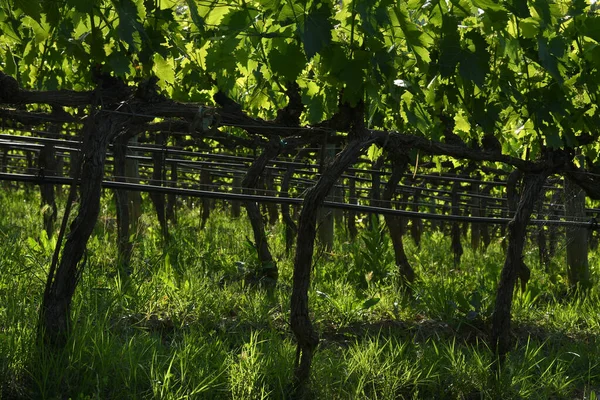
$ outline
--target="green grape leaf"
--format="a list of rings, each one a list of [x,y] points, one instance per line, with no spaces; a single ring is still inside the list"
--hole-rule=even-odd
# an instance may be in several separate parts
[[[557,58],[552,54],[552,49],[555,49],[559,47],[559,44],[555,43],[548,43],[546,38],[540,37],[538,40],[538,51],[540,63],[550,74],[553,78],[561,84],[565,81],[564,80],[559,70],[559,66]]]
[[[304,14],[305,9],[302,4],[290,1],[285,1],[284,3],[279,5],[274,9],[277,10],[276,16],[281,26],[289,25],[289,24],[301,22],[301,18]]]
[[[119,76],[123,76],[127,75],[130,71],[130,60],[127,56],[120,52],[113,52],[107,57],[107,61],[115,75]]]
[[[54,2],[47,1],[43,1],[42,4],[43,12],[45,16],[46,21],[50,26],[55,27],[59,24],[61,17],[60,13],[61,13],[60,7],[56,7]]]
[[[295,81],[306,65],[306,59],[299,45],[295,43],[290,43],[283,46],[273,48],[268,55],[268,59],[272,72],[287,81]]]
[[[473,5],[485,11],[506,11],[506,10],[502,4],[498,4],[496,1],[492,0],[472,0]]]
[[[547,146],[553,149],[557,149],[562,147],[563,146],[563,142],[560,137],[558,130],[558,129],[550,127],[545,127],[547,128],[543,130],[543,132]]]
[[[468,120],[462,112],[461,113],[457,113],[454,117],[455,124],[454,129],[454,133],[462,132],[465,133],[469,133],[471,129],[471,126]]]
[[[376,161],[383,153],[383,149],[375,144],[373,144],[368,148],[367,153],[367,158],[372,162]]]
[[[588,37],[593,38],[596,42],[600,42],[600,16],[591,16],[584,19],[582,24],[578,27],[581,34]]]
[[[89,0],[67,0],[67,5],[70,7],[74,7],[76,11],[77,11],[83,14],[88,14],[93,10],[94,2]]]
[[[509,58],[511,62],[516,64],[518,62],[519,58],[519,43],[517,39],[509,38],[503,42],[504,46],[504,54],[509,57]]]
[[[233,10],[224,16],[220,24],[220,29],[225,29],[233,31],[241,31],[247,29],[250,23],[249,19],[249,13],[243,9],[237,10]],[[255,10],[253,13],[256,14]]]
[[[135,4],[132,0],[112,0],[119,17],[119,22],[117,30],[120,38],[129,45],[131,49],[138,49],[134,40],[134,32],[143,32],[143,27],[139,21],[138,10]]]
[[[228,37],[223,40],[213,42],[212,46],[208,49],[205,61],[207,70],[212,71],[225,70],[232,73],[235,70],[237,62],[234,53],[237,47],[240,42],[240,38]]]
[[[563,129],[562,132],[563,137],[565,142],[566,142],[566,146],[571,148],[575,147],[579,144],[578,143],[573,130],[571,129]]]
[[[428,10],[428,22],[434,26],[441,27],[443,22],[443,17],[448,11],[448,5],[450,4],[445,1],[441,0],[436,0],[432,1],[426,1],[421,7]],[[412,8],[409,3],[409,7]]]
[[[534,0],[533,3],[533,7],[539,16],[542,22],[542,26],[545,28],[547,26],[552,25],[553,21],[552,22],[553,13],[550,4],[547,0]]]
[[[331,10],[326,3],[317,3],[318,5],[313,7],[309,13],[305,15],[303,21],[298,27],[306,55],[309,60],[313,58],[318,53],[331,42],[333,25],[331,19]]]
[[[17,72],[17,68],[15,60],[12,52],[9,47],[5,54],[5,60],[3,72],[8,75],[12,76],[16,76]]]
[[[41,15],[42,9],[40,1],[32,0],[14,0],[15,6],[23,11],[27,15],[34,19],[36,22],[41,23]]]
[[[600,46],[593,44],[595,45],[586,46],[584,50],[584,55],[587,60],[590,61],[595,64],[597,68],[600,67]]]
[[[573,0],[571,3],[568,11],[567,14],[573,16],[577,16],[583,14],[584,10],[588,6],[588,2],[585,0]]]
[[[302,103],[305,104],[307,109],[305,117],[310,125],[322,121],[324,116],[325,110],[325,100],[323,96],[318,93],[318,88],[315,83],[312,85],[309,83],[308,87],[302,89]]]
[[[218,86],[220,89],[225,91],[230,90],[234,87],[236,80],[241,73],[238,67],[238,63],[243,64],[242,60],[238,57],[244,57],[247,59],[247,55],[237,49],[241,39],[235,36],[226,36],[223,40],[215,41],[207,51],[207,54],[204,60],[205,64],[205,69],[215,74]]]
[[[507,7],[510,11],[518,17],[521,18],[526,18],[531,16],[528,6],[527,2],[522,0],[508,0],[507,2],[506,0]]]
[[[171,59],[166,60],[159,54],[155,54],[153,58],[154,62],[154,67],[153,69],[157,77],[164,82],[168,83],[172,85],[175,83],[175,79],[174,66]]]
[[[405,115],[406,122],[415,128],[419,131],[424,134],[428,133],[431,125],[428,115],[424,111],[418,101],[415,101],[413,94],[409,92],[405,92],[401,97],[403,102],[402,105],[402,110]]]
[[[395,14],[409,48],[413,53],[421,70],[427,70],[428,64],[430,61],[429,51],[427,49],[429,42],[426,35],[424,35],[417,25],[409,20],[407,15],[408,13],[407,9],[397,7],[395,10]]]
[[[229,6],[222,4],[216,6],[212,5],[201,5],[198,9],[199,14],[204,18],[206,25],[210,25],[219,26],[224,16],[229,12],[230,8]]]
[[[535,38],[540,30],[540,25],[538,21],[533,18],[527,18],[519,21],[519,26],[520,32],[522,37],[530,39]]]
[[[454,74],[455,69],[460,60],[462,52],[461,51],[460,35],[457,29],[458,25],[457,19],[449,15],[443,15],[442,33],[442,39],[440,43],[440,52],[439,61],[440,73],[442,77],[448,77]]]
[[[498,106],[492,103],[486,105],[484,100],[480,99],[474,103],[474,106],[472,110],[473,116],[474,121],[481,127],[484,132],[493,132],[494,130],[496,121],[498,118],[500,110]]]
[[[190,16],[193,22],[197,28],[200,32],[204,32],[205,28],[205,23],[204,18],[199,15],[197,6],[195,0],[186,0],[190,14]]]
[[[354,59],[348,60],[339,75],[341,81],[345,83],[345,87],[343,95],[343,100],[346,101],[352,105],[356,105],[363,96],[364,84],[364,65],[362,61],[358,56],[361,52],[357,52]]]
[[[47,90],[57,90],[59,85],[58,80],[56,74],[49,74],[46,78],[43,83],[43,87]]]
[[[551,54],[557,58],[562,58],[565,53],[566,45],[564,38],[558,36],[553,38],[549,41],[549,43],[548,47],[550,54]]]
[[[487,44],[484,38],[478,33],[473,31],[464,36],[471,40],[475,47],[475,53],[468,50],[462,50],[463,56],[460,63],[459,72],[463,78],[471,80],[478,86],[482,88],[484,84],[485,76],[489,70],[489,61],[490,57],[486,49]]]

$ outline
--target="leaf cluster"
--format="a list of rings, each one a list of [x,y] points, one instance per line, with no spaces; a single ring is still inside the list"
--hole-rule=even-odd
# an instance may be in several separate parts
[[[6,74],[16,76],[22,86],[43,89],[91,87],[91,70],[97,65],[129,81],[157,75],[161,89],[177,100],[208,102],[214,90],[221,90],[255,116],[272,119],[288,100],[285,88],[298,83],[305,107],[303,123],[315,123],[332,116],[341,102],[353,105],[365,102],[369,128],[394,129],[442,141],[454,134],[470,146],[482,146],[481,139],[485,134],[497,137],[505,154],[535,158],[544,148],[580,148],[592,161],[598,157],[596,109],[600,78],[600,17],[597,6],[584,1],[411,0],[407,2],[354,0],[346,1],[219,0],[210,2],[201,0],[43,0],[38,2],[7,0],[0,4],[1,60]]]

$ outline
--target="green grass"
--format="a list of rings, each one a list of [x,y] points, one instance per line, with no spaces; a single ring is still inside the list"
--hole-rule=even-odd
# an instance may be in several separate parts
[[[282,225],[269,228],[270,243],[280,269],[280,281],[275,289],[269,291],[244,283],[243,275],[259,265],[249,240],[253,237],[247,219],[230,220],[225,212],[214,212],[205,230],[201,231],[199,209],[181,208],[171,242],[164,244],[149,205],[135,237],[131,276],[127,279],[117,274],[115,221],[111,196],[105,197],[99,222],[88,247],[88,262],[73,303],[73,332],[64,350],[52,352],[36,341],[36,323],[46,275],[55,242],[42,233],[38,194],[4,190],[0,195],[0,381],[0,398],[65,399],[167,399],[226,398],[239,399],[284,398],[288,391],[296,349],[288,321],[293,259],[285,255]],[[437,231],[424,236],[419,250],[407,236],[406,249],[410,261],[420,278],[407,295],[395,270],[391,245],[380,224],[364,230],[352,244],[340,233],[331,253],[317,246],[310,298],[312,317],[323,340],[312,365],[311,392],[318,399],[497,399],[595,399],[600,389],[599,292],[596,286],[587,297],[568,297],[562,269],[564,253],[557,255],[553,271],[545,272],[538,265],[535,248],[528,244],[525,258],[533,273],[526,293],[516,292],[514,307],[514,348],[496,379],[494,358],[487,342],[496,284],[504,257],[499,241],[492,244],[484,255],[466,248],[461,268],[453,268],[449,240]],[[597,278],[598,254],[590,253],[593,276]]]

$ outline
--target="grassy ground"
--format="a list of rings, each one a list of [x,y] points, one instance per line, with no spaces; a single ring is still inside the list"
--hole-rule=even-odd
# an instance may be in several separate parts
[[[131,279],[122,281],[116,273],[115,221],[109,192],[94,236],[89,243],[87,266],[74,300],[74,331],[64,351],[51,354],[36,342],[36,322],[46,274],[55,243],[42,232],[38,195],[2,190],[0,200],[0,398],[69,399],[168,399],[223,398],[244,399],[285,398],[296,352],[288,321],[293,259],[285,255],[282,226],[273,227],[269,237],[280,268],[280,283],[270,292],[245,283],[243,277],[256,266],[256,255],[249,241],[252,232],[246,219],[231,220],[223,213],[215,213],[201,232],[198,209],[183,208],[179,213],[179,226],[172,228],[173,240],[164,247],[151,209],[147,209],[136,236]],[[557,255],[553,271],[542,271],[536,258],[536,250],[528,245],[526,259],[533,272],[528,291],[516,295],[513,316],[515,346],[497,380],[490,377],[494,358],[486,343],[495,287],[503,261],[500,243],[494,243],[484,255],[467,249],[460,269],[453,269],[449,240],[438,232],[425,234],[419,249],[407,238],[407,253],[420,278],[409,297],[401,292],[389,240],[377,229],[365,229],[352,244],[340,234],[331,254],[317,249],[310,299],[314,320],[323,340],[313,364],[311,387],[316,399],[394,399],[399,398],[502,399],[594,399],[600,390],[599,293],[596,288],[586,298],[569,298],[562,273],[564,254]],[[598,256],[593,252],[590,257],[594,278],[597,274]]]

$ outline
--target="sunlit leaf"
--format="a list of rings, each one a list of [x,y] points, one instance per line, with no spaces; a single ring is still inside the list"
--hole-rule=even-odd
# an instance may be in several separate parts
[[[203,32],[205,28],[205,23],[204,18],[199,15],[197,6],[195,0],[186,0],[186,4],[188,5],[190,16],[193,22],[199,31]]]
[[[142,25],[140,24],[137,7],[132,0],[112,0],[119,17],[118,32],[121,39],[129,45],[132,50],[137,48],[134,38],[134,33],[143,31]]]
[[[373,144],[368,148],[367,155],[368,159],[373,162],[377,160],[383,153],[383,149],[379,146]]]
[[[9,47],[6,52],[4,57],[5,61],[3,71],[6,75],[16,76],[17,71],[17,67],[15,62],[14,57]]]
[[[161,55],[157,54],[154,57],[154,71],[157,77],[163,81],[170,84],[174,84],[175,78],[174,67],[171,60],[165,60]]]

